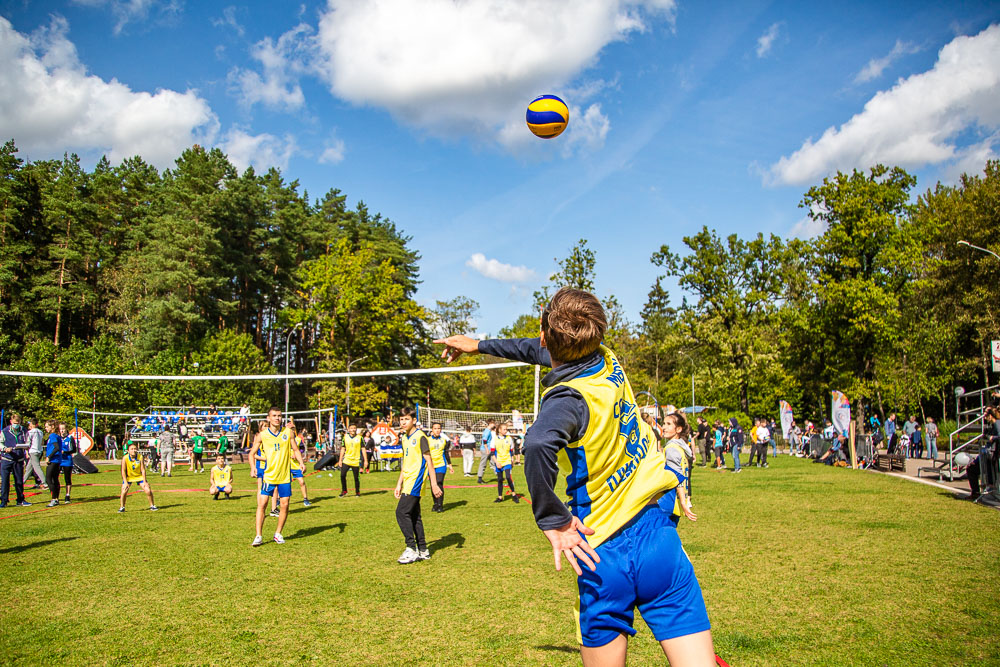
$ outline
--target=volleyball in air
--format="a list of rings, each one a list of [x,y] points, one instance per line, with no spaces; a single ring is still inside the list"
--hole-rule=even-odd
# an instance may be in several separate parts
[[[552,95],[542,95],[533,100],[528,106],[526,113],[526,123],[531,132],[541,138],[548,139],[556,137],[564,131],[569,121],[569,111],[567,106],[559,97]]]

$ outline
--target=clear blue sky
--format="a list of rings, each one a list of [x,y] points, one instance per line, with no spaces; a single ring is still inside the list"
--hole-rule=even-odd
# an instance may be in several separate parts
[[[523,2],[519,0],[262,2],[255,5],[151,0],[83,0],[42,3],[0,1],[0,134],[16,139],[24,158],[41,159],[77,151],[90,165],[105,152],[115,161],[137,152],[163,169],[192,142],[221,146],[238,166],[278,166],[315,198],[334,187],[395,221],[422,255],[420,302],[466,295],[480,302],[479,331],[493,333],[530,308],[531,296],[577,239],[586,237],[597,255],[598,292],[616,295],[635,321],[657,272],[648,257],[664,243],[678,250],[682,237],[707,225],[723,234],[801,236],[816,234],[797,205],[805,189],[835,171],[882,162],[903,165],[919,176],[919,191],[981,167],[1000,144],[1000,6],[992,2],[781,3],[706,3],[665,0]],[[543,93],[560,94],[572,109],[570,128],[556,140],[536,140],[522,122],[526,102]]]

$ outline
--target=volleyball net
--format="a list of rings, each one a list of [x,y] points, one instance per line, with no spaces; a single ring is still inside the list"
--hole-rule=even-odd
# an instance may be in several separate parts
[[[523,433],[533,422],[535,417],[534,413],[513,410],[508,412],[478,412],[418,406],[420,423],[426,428],[430,428],[433,423],[441,423],[443,432],[451,435],[464,433],[467,429],[478,436],[492,419],[496,424],[503,423],[511,423],[511,431],[516,434]]]

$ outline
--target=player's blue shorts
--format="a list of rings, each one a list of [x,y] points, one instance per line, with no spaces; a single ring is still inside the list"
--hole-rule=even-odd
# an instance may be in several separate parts
[[[446,474],[447,472],[447,466],[443,466],[439,467],[435,467],[435,473],[442,474]]]
[[[291,473],[292,478],[298,479],[304,477],[303,471],[301,470],[293,469],[292,468]]]
[[[224,493],[225,491],[225,487],[215,486],[211,492],[212,493],[217,493],[221,492]]]
[[[266,470],[266,466],[261,465],[257,465],[256,468],[257,476],[262,478]]]
[[[596,647],[606,645],[622,634],[633,636],[634,608],[638,608],[657,641],[665,640],[709,630],[710,625],[703,597],[691,563],[683,548],[669,513],[655,505],[646,507],[609,539],[596,548],[601,560],[594,572],[582,565],[583,575],[577,578],[579,597],[577,604],[578,640],[583,646]]]
[[[291,484],[290,483],[274,484],[263,483],[261,488],[260,495],[265,496],[272,496],[277,488],[279,498],[289,498],[291,495]]]
[[[505,471],[510,472],[512,469],[512,465],[508,464],[503,466],[498,469],[500,471]]]
[[[133,481],[125,482],[125,484],[126,484],[129,489],[133,483],[137,484],[139,488],[141,488],[147,483],[140,480],[132,482]]]

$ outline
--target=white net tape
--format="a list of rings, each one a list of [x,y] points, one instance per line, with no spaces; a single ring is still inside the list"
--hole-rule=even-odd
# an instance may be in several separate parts
[[[433,423],[438,422],[442,423],[442,430],[450,435],[463,433],[467,426],[478,437],[491,418],[497,423],[508,422],[513,424],[512,433],[517,434],[522,433],[534,420],[534,414],[520,411],[502,412],[480,412],[456,410],[419,406],[419,418],[422,425],[429,429]]]

